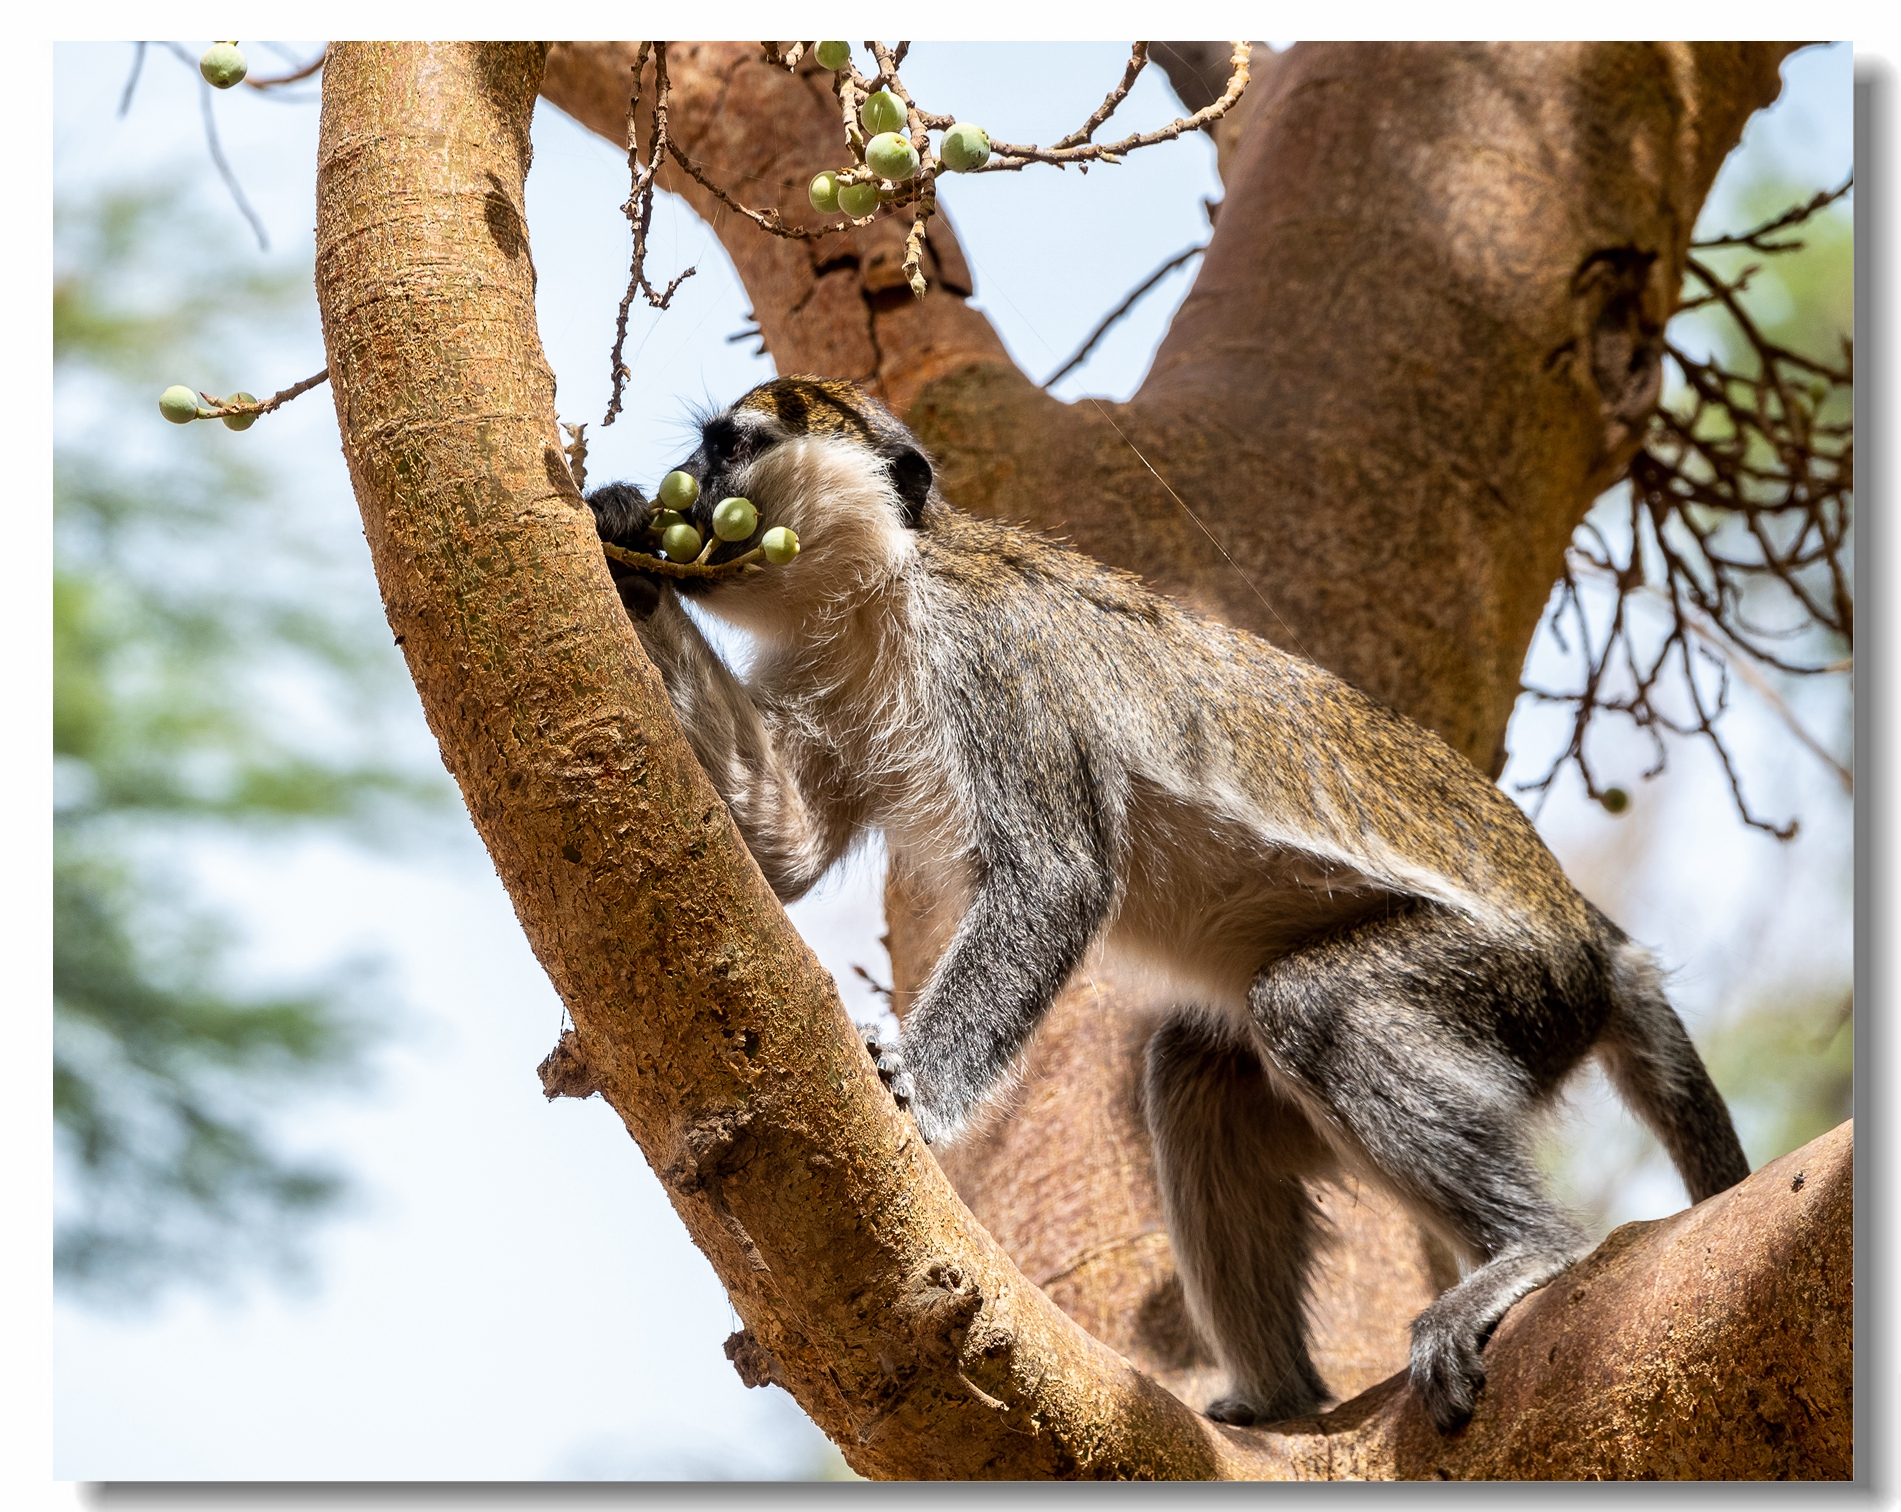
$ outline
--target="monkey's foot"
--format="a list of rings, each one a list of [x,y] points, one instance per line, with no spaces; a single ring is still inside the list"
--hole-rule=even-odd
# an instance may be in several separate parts
[[[1236,1426],[1253,1426],[1258,1422],[1269,1421],[1260,1416],[1253,1404],[1238,1396],[1227,1396],[1210,1403],[1204,1412],[1204,1416],[1215,1422]]]
[[[1234,1392],[1219,1398],[1209,1404],[1202,1414],[1212,1421],[1235,1426],[1257,1426],[1310,1415],[1319,1411],[1323,1400],[1323,1393],[1294,1383],[1266,1400]]]
[[[1558,1228],[1544,1244],[1528,1245],[1493,1259],[1438,1298],[1413,1323],[1410,1382],[1441,1433],[1452,1433],[1469,1421],[1487,1374],[1483,1352],[1505,1313],[1517,1300],[1568,1268],[1578,1251],[1578,1242],[1568,1228]]]
[[[881,1080],[892,1095],[900,1110],[914,1113],[915,1082],[898,1044],[882,1042],[875,1031],[866,1030],[863,1041]]]
[[[1484,1339],[1471,1329],[1443,1316],[1435,1319],[1431,1308],[1415,1322],[1409,1377],[1412,1385],[1441,1434],[1462,1428],[1472,1415],[1478,1394],[1487,1377],[1482,1353]]]

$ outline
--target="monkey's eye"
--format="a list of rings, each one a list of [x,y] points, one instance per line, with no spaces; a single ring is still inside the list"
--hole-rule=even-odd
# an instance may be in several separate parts
[[[717,467],[724,467],[745,459],[751,450],[750,438],[729,422],[717,422],[706,429],[703,439],[708,461]]]

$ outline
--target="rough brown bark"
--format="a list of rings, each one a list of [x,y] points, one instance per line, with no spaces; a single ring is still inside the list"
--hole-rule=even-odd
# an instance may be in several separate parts
[[[1479,764],[1498,771],[1522,658],[1576,521],[1629,457],[1658,386],[1661,330],[1675,303],[1696,209],[1746,117],[1777,93],[1781,44],[1301,45],[1278,57],[1256,48],[1254,86],[1217,134],[1227,193],[1204,265],[1140,393],[1129,405],[1063,404],[1036,390],[969,306],[961,254],[916,302],[895,275],[901,220],[815,245],[760,236],[682,174],[662,179],[708,217],[740,270],[778,369],[853,376],[879,391],[934,445],[947,493],[959,506],[1040,525],[1208,611],[1312,657],[1435,729]],[[1033,1045],[1015,1113],[940,1157],[961,1194],[1022,1267],[1092,1333],[1196,1401],[1210,1394],[1162,1232],[1137,1094],[1141,1049],[1163,1005],[1097,964],[1061,999]],[[837,153],[837,107],[812,61],[790,76],[749,44],[674,43],[672,133],[723,181],[806,221],[803,183]],[[1451,1276],[1450,1259],[1372,1191],[1325,1192],[1337,1235],[1315,1316],[1321,1374],[1345,1397],[1402,1367],[1409,1321]],[[624,141],[631,42],[555,45],[543,93],[598,133]],[[927,972],[943,936],[894,891],[887,900],[898,1005]],[[1227,49],[1180,45],[1164,62],[1220,69]],[[1219,538],[1235,566],[1215,552],[1183,503]]]
[[[1847,1131],[1811,1146],[1800,1189],[1781,1167],[1594,1258],[1585,1299],[1531,1298],[1500,1329],[1480,1418],[1454,1441],[1434,1438],[1398,1383],[1313,1422],[1263,1431],[1217,1430],[1070,1321],[971,1217],[869,1071],[829,981],[789,926],[671,720],[664,695],[625,621],[558,448],[550,376],[534,329],[532,264],[520,209],[540,48],[462,45],[335,46],[326,71],[319,168],[318,291],[342,437],[387,608],[438,739],[532,944],[576,1021],[548,1078],[570,1094],[598,1089],[628,1125],[748,1326],[732,1353],[744,1373],[783,1383],[867,1475],[1316,1476],[1346,1474],[1683,1473],[1690,1444],[1698,1473],[1841,1474],[1848,1316]],[[1549,1381],[1554,1348],[1593,1386],[1587,1445],[1551,1442],[1565,1420],[1522,1407]],[[1808,1351],[1777,1349],[1791,1319],[1808,1333]],[[1763,1421],[1793,1426],[1765,1458]],[[1769,1412],[1747,1394],[1760,1379],[1775,1388]],[[1789,1401],[1808,1402],[1816,1427],[1795,1423]]]

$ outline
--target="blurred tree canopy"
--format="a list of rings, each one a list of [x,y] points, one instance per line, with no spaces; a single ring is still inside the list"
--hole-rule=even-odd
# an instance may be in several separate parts
[[[298,521],[295,493],[243,458],[241,440],[210,424],[181,433],[158,418],[151,395],[176,378],[239,385],[222,353],[257,354],[263,339],[312,321],[306,274],[270,266],[197,223],[181,192],[160,188],[55,207],[54,921],[55,1111],[60,1182],[54,1258],[60,1284],[96,1300],[143,1295],[180,1278],[214,1280],[245,1264],[294,1265],[301,1226],[344,1194],[343,1174],[316,1158],[280,1148],[268,1111],[291,1094],[362,1072],[373,1029],[366,1007],[387,1008],[368,962],[340,963],[317,981],[264,986],[242,979],[232,931],[191,885],[193,848],[327,827],[365,838],[445,798],[441,778],[389,760],[381,716],[400,687],[369,586]]]

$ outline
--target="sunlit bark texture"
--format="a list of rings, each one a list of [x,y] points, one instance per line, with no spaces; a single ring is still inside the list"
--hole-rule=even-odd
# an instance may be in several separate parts
[[[543,1074],[557,1091],[599,1091],[624,1120],[747,1324],[729,1350],[748,1380],[780,1382],[868,1476],[1169,1477],[1847,1475],[1850,1139],[1846,1127],[1678,1219],[1620,1231],[1583,1267],[1515,1308],[1489,1349],[1492,1379],[1470,1428],[1441,1440],[1397,1380],[1316,1419],[1265,1430],[1216,1429],[1163,1386],[1202,1390],[1161,1233],[1130,1072],[1155,1005],[1101,970],[1084,973],[1036,1044],[1035,1095],[940,1169],[872,1076],[830,982],[788,924],[683,741],[622,613],[559,449],[521,204],[536,90],[621,143],[632,45],[335,45],[326,70],[319,172],[318,287],[341,430],[386,606],[445,757],[575,1028]],[[1636,441],[1695,208],[1750,111],[1774,98],[1779,47],[1302,48],[1271,64],[1223,145],[1229,193],[1206,264],[1140,395],[1128,406],[1059,405],[1009,365],[944,231],[923,300],[888,282],[880,226],[816,250],[716,217],[781,371],[827,371],[872,382],[934,446],[954,502],[1046,524],[1174,594],[1316,657],[1437,729],[1482,766],[1495,763],[1522,655],[1570,529]],[[755,44],[674,44],[674,131],[725,180],[793,186],[830,151],[830,95],[808,74],[770,70]],[[1345,1236],[1329,1268],[1321,1366],[1349,1394],[1398,1368],[1406,1320],[1444,1277],[1443,1264],[1368,1194],[1325,1194]],[[900,986],[928,965],[940,925],[891,900]],[[1123,437],[1220,533],[1241,572],[1222,564]]]

